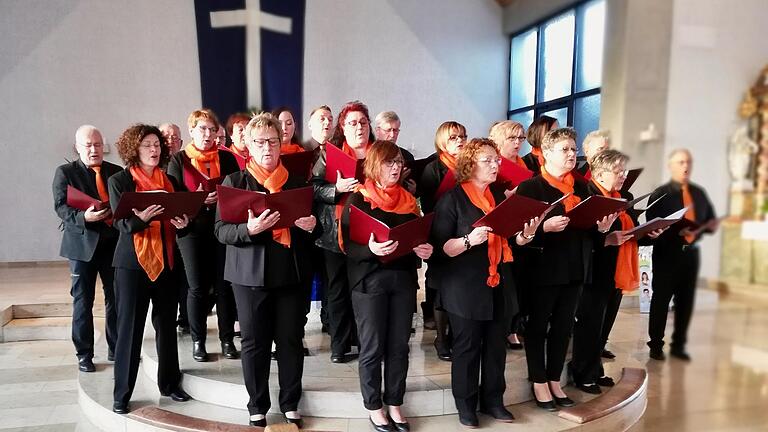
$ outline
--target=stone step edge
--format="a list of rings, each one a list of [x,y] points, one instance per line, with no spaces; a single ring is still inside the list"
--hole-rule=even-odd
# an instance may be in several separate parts
[[[599,419],[619,410],[638,398],[647,391],[648,376],[646,370],[641,368],[636,368],[626,367],[622,369],[622,374],[620,379],[615,386],[611,388],[597,397],[588,401],[569,408],[562,409],[558,414],[561,418],[577,423],[582,424]]]

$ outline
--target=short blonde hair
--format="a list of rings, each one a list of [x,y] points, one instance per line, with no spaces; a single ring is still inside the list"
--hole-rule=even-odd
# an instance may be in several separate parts
[[[455,121],[446,121],[439,126],[436,132],[435,137],[435,147],[438,155],[446,151],[446,146],[452,131],[454,129],[458,130],[461,134],[466,135],[466,128],[461,124]]]
[[[493,149],[498,157],[499,155],[499,151],[497,146],[491,139],[485,138],[474,138],[463,146],[457,157],[456,172],[456,179],[457,183],[465,182],[471,179],[477,162],[475,158],[481,149],[485,147],[489,147]]]
[[[279,122],[270,112],[261,112],[252,117],[246,126],[244,135],[247,142],[252,141],[251,135],[255,129],[267,129],[272,128],[278,135],[280,138],[281,130]]]
[[[541,150],[551,150],[555,144],[561,141],[568,139],[572,140],[576,142],[577,135],[574,129],[569,127],[552,130],[547,132],[543,139],[541,143]]]
[[[594,144],[604,140],[609,143],[610,139],[610,132],[607,130],[596,130],[588,133],[585,137],[582,143],[582,151],[586,154],[588,149]],[[590,164],[592,162],[588,161]]]
[[[193,111],[188,117],[187,122],[189,129],[195,128],[198,122],[202,120],[209,120],[214,124],[217,129],[221,126],[218,119],[212,110],[205,108]]]
[[[621,164],[625,165],[629,160],[629,156],[617,150],[611,149],[607,149],[595,155],[590,163],[590,169],[593,175],[596,175],[603,172],[612,171]]]
[[[517,131],[522,131],[524,134],[525,132],[523,125],[518,122],[510,120],[503,120],[505,121],[500,121],[493,124],[489,131],[489,138],[495,142],[499,146],[501,145],[508,134],[513,133]]]

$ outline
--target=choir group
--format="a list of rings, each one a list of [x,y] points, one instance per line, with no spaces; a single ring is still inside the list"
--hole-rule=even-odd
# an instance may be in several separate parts
[[[224,124],[207,108],[190,113],[187,126],[192,141],[183,147],[178,125],[131,125],[114,143],[125,169],[103,160],[104,140],[95,126],[81,126],[74,135],[78,159],[57,168],[53,183],[54,207],[62,222],[61,255],[69,259],[72,281],[74,343],[81,372],[94,372],[93,307],[97,274],[102,280],[105,298],[108,360],[114,361],[114,412],[127,414],[138,371],[145,323],[150,303],[158,360],[158,384],[161,394],[181,403],[191,398],[181,387],[176,327],[190,333],[194,361],[208,361],[206,319],[215,305],[222,358],[241,359],[251,425],[264,427],[271,404],[268,384],[271,360],[278,361],[279,407],[286,422],[299,424],[305,349],[302,340],[314,281],[324,286],[322,320],[330,335],[330,362],[345,363],[357,355],[363,404],[370,413],[371,427],[378,431],[408,431],[411,427],[401,411],[406,387],[412,319],[417,310],[418,269],[427,262],[425,301],[420,304],[426,332],[435,330],[435,356],[451,363],[451,388],[462,426],[478,427],[478,411],[504,423],[515,419],[504,405],[506,349],[524,349],[533,396],[539,408],[552,411],[574,405],[561,386],[564,367],[578,389],[595,394],[615,382],[604,373],[601,358],[614,356],[605,347],[623,295],[639,288],[638,245],[654,245],[654,292],[649,329],[651,358],[663,360],[664,330],[670,298],[675,297],[675,325],[670,354],[688,359],[685,347],[698,269],[698,238],[718,225],[704,190],[690,183],[691,155],[685,150],[674,151],[668,160],[672,180],[652,193],[646,210],[627,205],[578,225],[572,217],[592,197],[608,197],[624,203],[634,199],[625,186],[628,156],[611,148],[605,132],[588,133],[582,144],[587,163],[577,165],[577,138],[573,129],[560,127],[555,119],[543,115],[526,128],[510,119],[493,124],[486,138],[468,138],[465,126],[450,120],[436,128],[434,154],[422,160],[396,145],[402,121],[390,110],[371,119],[366,105],[355,100],[340,108],[336,124],[329,106],[316,107],[309,115],[310,138],[301,143],[292,111],[282,106],[271,113],[233,114]],[[135,192],[188,192],[202,201],[197,212],[169,215],[159,203],[117,214],[121,199]],[[512,196],[548,207],[544,212],[528,215],[514,228],[478,223]],[[223,192],[234,189],[268,195],[294,193],[307,199],[278,209],[229,204]],[[638,217],[645,210],[647,221],[679,211],[681,220],[637,235]],[[365,224],[371,221],[410,229],[408,237],[383,238]],[[76,203],[77,191],[91,197],[94,202]],[[529,154],[518,155],[525,140],[532,146]],[[344,157],[353,162],[352,172],[341,168]],[[573,335],[572,359],[566,366],[567,351]],[[234,344],[239,323],[241,351]],[[290,205],[308,210],[297,216]]]

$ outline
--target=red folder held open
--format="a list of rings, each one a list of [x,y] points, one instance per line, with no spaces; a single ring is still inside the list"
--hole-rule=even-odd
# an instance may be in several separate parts
[[[68,206],[85,212],[89,207],[94,206],[94,211],[99,211],[105,208],[109,207],[109,202],[94,198],[75,188],[68,184],[67,191],[66,202]]]
[[[578,204],[568,212],[564,216],[571,218],[567,226],[578,229],[587,229],[593,226],[604,217],[627,208],[627,201],[619,198],[606,197],[601,195],[592,195]]]
[[[208,193],[202,191],[186,192],[145,191],[143,192],[126,192],[122,194],[117,207],[114,212],[114,219],[122,219],[134,216],[132,209],[143,210],[149,206],[157,204],[164,208],[164,212],[152,220],[167,220],[176,217],[181,217],[185,214],[191,219],[197,214],[204,203]]]
[[[335,184],[337,179],[337,171],[341,173],[342,178],[355,178],[362,184],[365,180],[363,166],[364,160],[359,160],[346,154],[340,149],[333,145],[326,145],[326,172],[325,177],[326,181]]]
[[[497,176],[497,182],[506,184],[511,188],[518,186],[521,182],[533,177],[533,172],[512,162],[507,159],[502,157],[502,161]]]
[[[563,199],[569,195],[566,195],[551,204],[540,201],[517,194],[512,194],[493,209],[474,223],[472,227],[486,226],[491,227],[494,233],[503,237],[508,238],[514,236],[524,228],[524,224],[537,216],[544,217]]]
[[[222,183],[224,179],[224,176],[214,177],[216,178],[210,178],[202,173],[193,166],[186,158],[182,157],[183,164],[183,177],[185,185],[189,191],[197,191],[198,187],[202,186],[202,191],[208,192],[212,192],[216,190],[216,186]]]
[[[289,173],[293,175],[298,176],[304,179],[308,179],[310,175],[314,159],[314,151],[303,151],[301,152],[280,155],[280,160]]]
[[[391,228],[384,223],[374,218],[351,204],[350,209],[350,239],[355,243],[367,245],[372,232],[376,242],[384,242],[389,240],[398,241],[398,246],[395,251],[386,256],[378,257],[384,263],[391,261],[411,253],[413,248],[421,244],[427,243],[433,219],[435,213],[430,213],[424,216]]]
[[[248,209],[251,209],[256,217],[267,209],[279,212],[281,217],[272,229],[288,228],[293,227],[296,219],[312,215],[313,191],[312,186],[286,190],[272,194],[235,188],[219,185],[217,189],[218,193],[218,206],[222,221],[229,223],[246,223],[248,219]]]

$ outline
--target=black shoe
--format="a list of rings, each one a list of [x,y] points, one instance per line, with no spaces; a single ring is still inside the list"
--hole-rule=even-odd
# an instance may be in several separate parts
[[[277,359],[277,351],[275,350],[276,351],[272,351],[270,355],[271,360],[276,361]]]
[[[242,338],[242,336],[241,331],[235,331],[233,334],[233,336],[238,338]]]
[[[130,412],[130,408],[128,404],[128,403],[119,402],[114,400],[113,405],[113,412],[117,413],[118,414],[127,414]]]
[[[370,416],[369,415],[369,420],[375,431],[380,432],[391,432],[393,431],[392,427],[389,423],[382,425],[376,424]]]
[[[666,359],[666,357],[662,349],[660,348],[652,348],[649,353],[649,357],[656,360],[662,361]]]
[[[303,426],[303,422],[301,418],[297,418],[293,419],[294,418],[288,418],[284,413],[283,415],[286,423],[295,424],[300,430]]]
[[[185,402],[190,400],[191,396],[184,391],[181,387],[177,387],[176,389],[169,393],[162,393],[162,395],[170,397],[173,401],[180,402]]]
[[[437,352],[437,355],[440,360],[447,361],[452,361],[452,355],[450,350],[444,344],[440,344],[436,338],[433,344]]]
[[[260,420],[249,420],[249,424],[250,426],[259,427],[265,428],[267,425],[266,417]]]
[[[388,415],[388,419],[394,430],[398,432],[410,432],[410,426],[408,422],[404,422],[400,423],[396,422],[390,415]]]
[[[233,341],[223,341],[221,343],[222,353],[225,358],[230,359],[235,359],[239,358],[239,354]]]
[[[480,412],[488,415],[492,417],[496,420],[501,422],[510,423],[514,421],[515,417],[505,407],[501,406],[502,407],[497,407],[481,409]]]
[[[610,359],[614,359],[616,357],[615,354],[610,351],[606,349],[603,349],[601,355],[602,358]]]
[[[95,372],[96,370],[95,366],[93,363],[92,359],[88,358],[83,358],[78,361],[78,367],[79,371],[84,372]]]
[[[312,355],[307,347],[303,347],[303,355],[304,357],[308,357]]]
[[[346,356],[343,354],[332,354],[331,357],[331,362],[337,364],[346,363]]]
[[[464,426],[468,428],[477,428],[479,425],[479,421],[475,413],[463,413],[459,412],[459,422]]]
[[[602,376],[604,377],[601,377],[596,380],[596,384],[602,387],[611,387],[615,385],[615,384],[614,380],[610,377],[606,376]]]
[[[522,343],[515,343],[507,341],[506,344],[508,349],[513,350],[522,350],[524,347]]]
[[[670,354],[671,356],[679,359],[685,361],[691,361],[691,358],[689,354],[683,349],[674,349],[674,348],[670,350]]]
[[[570,407],[575,405],[575,402],[571,399],[566,396],[567,397],[560,398],[553,395],[553,398],[556,405],[563,407]]]
[[[115,357],[114,352],[115,351],[109,350],[108,349],[107,360],[107,361],[114,362]]]
[[[575,387],[580,390],[584,392],[589,394],[593,394],[597,395],[602,393],[600,386],[594,383],[590,383],[592,384],[576,384]]]
[[[205,343],[204,341],[193,341],[193,359],[198,362],[204,362],[208,361],[208,354],[206,350]]]
[[[321,333],[324,333],[328,334],[329,333],[329,329],[327,324],[322,324],[321,329]]]
[[[546,401],[539,401],[536,396],[533,385],[531,385],[531,391],[534,397],[535,402],[538,407],[546,410],[551,412],[553,411],[557,411],[557,408],[555,404],[554,400]]]

